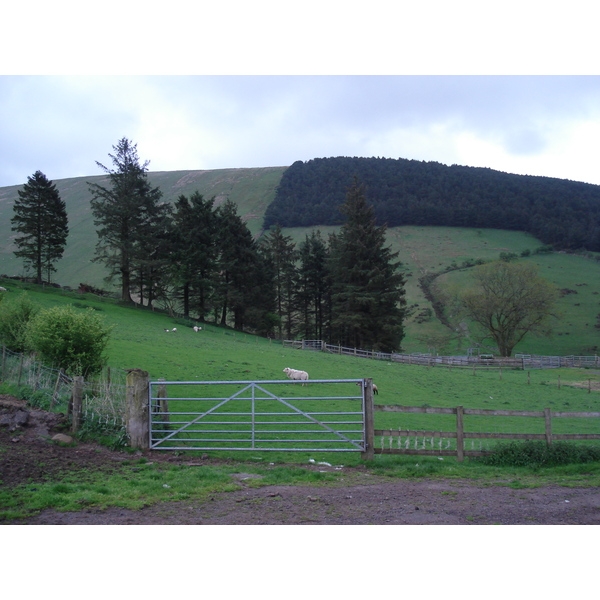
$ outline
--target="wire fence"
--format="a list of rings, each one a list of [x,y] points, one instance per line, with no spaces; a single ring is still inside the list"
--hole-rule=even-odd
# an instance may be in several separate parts
[[[29,403],[38,408],[71,414],[71,407],[74,383],[73,379],[60,370],[48,367],[37,361],[33,357],[14,352],[3,346],[2,353],[1,377],[2,381],[20,388],[26,388]],[[83,382],[81,417],[84,424],[110,430],[120,430],[125,428],[126,400],[126,372],[108,368],[92,380]]]

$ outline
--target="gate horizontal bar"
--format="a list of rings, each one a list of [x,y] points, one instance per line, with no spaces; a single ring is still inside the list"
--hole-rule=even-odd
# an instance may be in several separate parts
[[[327,383],[355,383],[362,382],[364,379],[323,379],[317,380],[315,379],[302,381],[298,380],[283,379],[281,380],[237,380],[233,381],[229,380],[221,381],[158,381],[154,380],[150,382],[150,386],[157,385],[242,385],[247,385],[254,384],[258,385],[275,384],[304,384]]]
[[[366,439],[364,416],[364,379],[327,379],[307,381],[282,380],[236,381],[151,381],[149,392],[150,447],[160,449],[218,450],[228,449],[251,451],[274,450],[273,444],[283,451],[295,450],[292,446],[297,446],[299,451],[365,451]],[[314,384],[359,384],[358,394],[319,396]],[[194,390],[185,390],[185,398],[169,397],[167,386],[188,386]],[[299,384],[313,385],[303,391],[296,385],[293,389],[299,396],[280,395],[282,385]],[[220,397],[205,397],[203,386],[221,386]],[[310,411],[304,408],[306,402],[312,402],[311,408],[321,404],[320,410]],[[276,406],[281,407],[282,411],[274,412]],[[328,403],[336,403],[328,410]],[[177,411],[180,407],[188,410]]]

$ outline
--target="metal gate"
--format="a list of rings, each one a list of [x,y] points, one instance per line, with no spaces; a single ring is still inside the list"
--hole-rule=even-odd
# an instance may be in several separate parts
[[[149,387],[150,450],[233,450],[276,451],[366,451],[364,379],[341,380],[313,380],[303,383],[287,380],[259,381],[201,381],[195,382],[151,381]]]

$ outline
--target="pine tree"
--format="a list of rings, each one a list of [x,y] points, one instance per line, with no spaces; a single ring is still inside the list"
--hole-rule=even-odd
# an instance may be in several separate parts
[[[188,319],[192,306],[203,321],[209,309],[209,301],[213,287],[216,267],[216,252],[217,218],[213,208],[214,197],[207,201],[197,190],[188,198],[184,195],[180,195],[175,204],[173,228],[173,247],[172,264],[180,298],[183,303],[184,316]]]
[[[172,210],[170,205],[162,203],[156,206],[151,215],[140,227],[138,235],[144,243],[135,244],[133,256],[131,286],[137,288],[139,296],[139,303],[152,307],[156,299],[164,299],[166,292],[166,287],[169,280],[172,252],[173,239]]]
[[[385,246],[386,226],[375,226],[372,207],[367,204],[364,189],[355,179],[340,210],[347,217],[337,236],[332,237],[330,242],[331,252],[329,267],[332,289],[332,334],[335,341],[348,346],[385,352],[397,351],[404,336],[403,322],[406,304],[404,287],[405,283],[404,277],[399,271],[400,263],[394,262],[398,255]]]
[[[303,338],[324,339],[325,335],[326,319],[329,291],[327,271],[328,249],[318,230],[306,236],[305,241],[300,244],[299,249],[300,265],[299,269],[298,302],[301,311],[302,331]]]
[[[261,239],[260,248],[271,267],[274,281],[275,303],[275,308],[278,319],[278,329],[279,339],[283,338],[284,327],[287,340],[292,338],[296,312],[295,299],[297,280],[297,269],[295,265],[297,254],[292,238],[283,234],[280,227],[277,225]]]
[[[89,189],[93,196],[91,202],[92,210],[99,240],[96,247],[96,260],[104,263],[110,271],[109,279],[116,277],[120,278],[121,286],[121,299],[126,302],[132,302],[131,293],[131,279],[136,266],[136,259],[150,253],[155,246],[154,239],[148,237],[148,225],[159,216],[160,209],[158,203],[162,195],[159,188],[150,186],[147,176],[147,161],[140,165],[136,146],[126,138],[122,138],[113,148],[115,155],[109,154],[115,168],[111,170],[97,161],[97,165],[109,175],[110,188],[88,182]]]
[[[36,282],[42,284],[44,271],[49,282],[51,272],[55,271],[54,263],[62,257],[69,231],[65,201],[61,200],[57,187],[38,169],[18,193],[18,197],[14,205],[14,215],[11,220],[13,230],[22,235],[14,240],[19,250],[14,252],[15,256],[24,259],[26,268],[33,268],[35,272]]]
[[[242,331],[247,325],[266,334],[272,326],[272,319],[265,316],[273,310],[273,298],[272,281],[265,261],[261,259],[257,246],[248,227],[237,213],[237,207],[232,201],[228,200],[216,210],[218,222],[218,266],[217,293],[219,305],[214,312],[220,311],[220,324],[226,325],[232,312],[233,314],[233,327]]]

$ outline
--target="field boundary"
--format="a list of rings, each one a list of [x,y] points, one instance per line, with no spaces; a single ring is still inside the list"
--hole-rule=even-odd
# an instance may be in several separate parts
[[[490,439],[545,440],[548,445],[559,440],[600,440],[600,433],[594,434],[584,433],[558,434],[553,432],[553,419],[562,418],[600,418],[600,412],[590,411],[553,411],[549,408],[539,411],[525,411],[482,409],[466,409],[461,406],[452,408],[414,407],[395,405],[373,405],[374,412],[412,413],[456,415],[456,426],[454,431],[374,429],[373,436],[382,439],[382,446],[373,448],[373,454],[394,454],[448,456],[456,456],[458,461],[463,461],[465,456],[472,457],[489,455],[492,451],[465,449],[465,440]],[[544,434],[524,433],[470,432],[465,431],[464,416],[509,417],[524,417],[544,419]],[[456,439],[456,449],[442,448],[442,439]],[[383,442],[387,437],[390,442],[390,448],[383,448]],[[393,439],[397,438],[397,448],[391,448]],[[423,439],[421,447],[417,447],[419,437]],[[403,448],[400,437],[405,437],[406,441]],[[411,438],[415,439],[414,448],[410,447]],[[436,438],[438,442],[438,448],[434,448]]]
[[[503,368],[514,369],[577,368],[600,368],[600,356],[596,355],[582,356],[546,356],[523,354],[518,354],[513,357],[492,357],[488,355],[442,356],[425,353],[386,353],[329,344],[321,340],[283,340],[283,347],[295,349],[324,352],[399,363],[432,367],[438,366],[454,368],[493,369],[499,369]]]
[[[76,433],[84,422],[91,426],[96,426],[105,430],[124,431],[126,416],[126,398],[125,371],[107,368],[102,375],[91,381],[84,381],[82,377],[71,378],[61,370],[49,367],[27,355],[13,351],[2,345],[0,377],[3,382],[12,383],[18,387],[25,386],[31,390],[32,396],[30,403],[34,406],[52,411],[64,411],[67,416],[72,418],[71,432]]]

